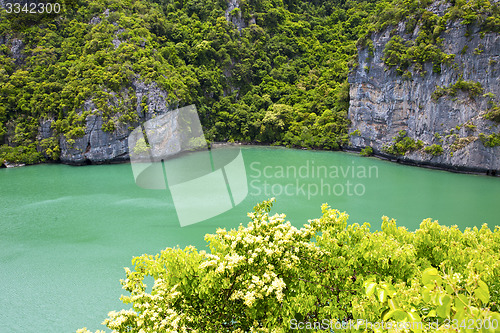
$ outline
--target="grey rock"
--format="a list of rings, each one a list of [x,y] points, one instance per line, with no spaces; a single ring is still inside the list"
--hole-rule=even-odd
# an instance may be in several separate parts
[[[25,56],[22,52],[24,49],[25,45],[23,41],[19,39],[15,38],[13,38],[11,42],[11,48],[12,56],[16,61],[17,65],[18,64],[24,60]]]
[[[122,42],[119,38],[119,35],[123,33],[126,30],[122,28],[118,28],[118,29],[115,33],[115,37],[112,41],[112,43],[115,49],[117,49]]]
[[[101,21],[101,19],[97,16],[94,17],[93,16],[89,22],[89,24],[94,25],[99,24]]]
[[[141,123],[145,122],[156,116],[164,114],[176,108],[177,106],[167,104],[167,93],[158,87],[155,82],[147,84],[137,78],[132,82],[131,87],[137,99],[137,103],[136,112],[140,121],[133,124],[123,124],[118,122],[114,131],[110,132],[104,131],[102,127],[104,122],[101,111],[99,111],[91,100],[86,101],[80,112],[89,111],[93,112],[86,119],[85,134],[79,138],[73,138],[74,142],[62,135],[59,136],[59,142],[61,150],[60,159],[62,163],[76,165],[109,163],[116,162],[120,162],[129,160],[128,142],[128,137],[133,129]],[[47,125],[50,130],[50,121],[48,121],[49,125],[45,123],[40,126],[39,131],[39,137],[50,135],[47,131]],[[147,100],[147,108],[143,108],[140,104],[144,96]]]
[[[472,27],[472,34],[466,38],[467,27],[454,21],[442,35],[444,52],[455,55],[456,68],[446,65],[441,66],[441,74],[433,73],[431,63],[423,65],[426,72],[423,76],[413,73],[412,79],[405,79],[393,69],[388,68],[383,61],[384,47],[391,37],[390,32],[392,28],[371,35],[374,45],[373,56],[365,49],[359,49],[359,66],[351,71],[348,78],[350,85],[350,97],[349,118],[351,122],[350,133],[358,129],[361,134],[352,136],[350,148],[359,149],[370,146],[378,153],[383,155],[383,147],[390,144],[399,131],[405,130],[408,136],[416,140],[422,140],[426,146],[433,144],[442,144],[444,151],[442,155],[436,156],[418,151],[396,158],[404,162],[455,170],[493,173],[500,174],[500,147],[486,147],[478,140],[479,132],[487,135],[499,132],[498,124],[483,118],[488,108],[488,98],[480,96],[472,98],[465,92],[459,91],[455,98],[444,96],[435,101],[430,97],[438,86],[447,86],[456,82],[462,74],[463,79],[480,82],[486,93],[491,92],[497,96],[495,101],[500,104],[500,35],[496,33],[486,33],[482,39],[478,27]],[[403,24],[396,28],[396,33],[408,39],[417,37],[416,31],[405,34]],[[437,2],[431,9],[441,15],[447,7]],[[453,144],[454,139],[451,130],[460,138],[462,145]],[[464,124],[472,124],[477,127],[471,130]],[[438,134],[444,139],[442,143],[434,136]],[[475,52],[476,48],[483,50],[481,53]]]
[[[37,140],[38,141],[52,137],[54,134],[51,126],[54,120],[52,119],[41,119],[38,131]]]
[[[26,165],[23,163],[15,163],[11,162],[3,161],[3,163],[7,168],[22,167]]]
[[[16,38],[12,38],[12,36],[7,35],[3,35],[1,36],[0,37],[0,45],[7,45],[7,46],[10,50],[11,54],[10,56],[14,59],[16,64],[19,65],[22,63],[26,56],[24,55],[22,51],[24,50],[25,46],[24,42],[20,39]]]
[[[116,38],[112,40],[112,43],[115,49],[117,49],[122,42],[121,40],[120,42],[120,40]]]
[[[195,105],[193,105],[173,110],[152,119],[146,122],[141,126],[136,128],[129,137],[129,146],[131,162],[156,162],[168,160],[172,157],[184,152],[203,149],[207,150],[207,145]],[[148,142],[147,149],[144,145]]]
[[[99,23],[101,22],[101,18],[98,16],[94,16],[96,17],[92,17],[89,23],[90,24],[94,25]],[[106,16],[107,17],[109,17],[110,10],[108,9],[106,9],[102,14]]]
[[[87,117],[87,124],[84,136],[76,139],[73,144],[69,143],[67,139],[63,136],[60,137],[61,154],[60,158],[63,163],[80,165],[81,164],[96,164],[123,161],[128,160],[127,137],[129,133],[123,126],[118,128],[111,133],[107,132],[102,129],[103,121],[102,117],[98,115],[91,115]]]
[[[440,0],[442,1],[436,1],[430,5],[427,9],[428,11],[432,12],[437,15],[442,16],[444,15],[446,10],[451,7],[451,3],[445,0]]]
[[[239,0],[229,0],[228,6],[226,10],[225,11],[225,16],[227,21],[233,23],[239,31],[240,31],[247,26],[245,23],[244,19],[242,17],[240,12],[239,11],[237,15],[232,15],[229,13],[235,9],[240,8],[240,5]]]

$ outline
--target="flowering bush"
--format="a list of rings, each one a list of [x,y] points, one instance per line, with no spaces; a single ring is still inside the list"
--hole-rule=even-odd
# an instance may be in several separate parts
[[[496,227],[493,232],[486,226],[461,231],[455,227],[444,227],[425,219],[417,231],[409,232],[384,216],[381,231],[370,232],[368,223],[347,225],[348,215],[323,205],[321,218],[311,220],[299,229],[286,222],[283,214],[269,215],[273,199],[258,204],[249,216],[251,220],[247,227],[240,226],[237,230],[218,229],[215,234],[206,235],[211,254],[188,246],[185,250],[169,248],[154,256],[144,255],[133,259],[134,269],[126,268],[126,279],[122,281],[123,288],[131,294],[121,298],[124,303],[133,305],[131,310],[111,311],[103,324],[115,332],[284,332],[291,330],[291,323],[347,322],[354,320],[412,320],[433,321],[444,327],[456,318],[470,318],[500,320],[498,309],[500,282],[500,228]],[[155,280],[151,293],[146,293],[145,276],[151,276]],[[350,332],[377,331],[363,327],[347,328]],[[427,330],[416,329],[407,331],[422,332]],[[89,332],[84,328],[77,332]]]

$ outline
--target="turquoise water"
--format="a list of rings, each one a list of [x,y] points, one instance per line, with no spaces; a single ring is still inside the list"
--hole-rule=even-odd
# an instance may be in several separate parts
[[[109,311],[124,308],[119,299],[122,291],[119,279],[124,278],[123,267],[131,265],[131,257],[145,253],[156,253],[165,247],[194,245],[204,247],[203,236],[219,227],[231,228],[248,222],[246,214],[258,202],[274,195],[277,200],[273,212],[284,212],[294,225],[299,226],[320,215],[320,205],[326,201],[330,206],[349,213],[351,222],[370,222],[373,229],[379,229],[382,215],[396,218],[399,224],[414,230],[424,218],[431,217],[446,225],[457,225],[462,229],[487,223],[491,227],[498,225],[500,178],[460,174],[399,165],[375,159],[339,152],[322,152],[259,147],[241,147],[245,162],[249,193],[242,203],[221,215],[191,226],[180,227],[170,193],[166,190],[147,190],[136,186],[130,164],[75,167],[60,165],[41,165],[22,168],[0,170],[0,312],[0,332],[72,332],[85,326],[92,330],[105,328],[100,324]]]

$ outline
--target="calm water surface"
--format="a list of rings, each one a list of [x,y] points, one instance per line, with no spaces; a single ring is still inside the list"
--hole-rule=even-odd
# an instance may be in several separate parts
[[[167,247],[194,245],[200,248],[205,246],[203,236],[221,227],[231,228],[248,222],[246,215],[257,202],[273,196],[278,199],[272,211],[286,213],[289,220],[299,227],[311,218],[319,217],[321,204],[327,202],[330,206],[349,213],[351,222],[370,222],[373,229],[379,229],[383,214],[396,219],[398,223],[414,231],[424,218],[430,217],[445,225],[457,225],[462,229],[487,223],[491,227],[498,225],[500,178],[452,173],[406,166],[340,152],[320,152],[258,147],[242,147],[250,193],[241,204],[221,215],[194,225],[181,228],[168,190],[145,190],[135,185],[130,164],[75,167],[60,165],[45,165],[0,170],[0,332],[72,332],[85,326],[91,330],[104,329],[101,323],[109,311],[124,308],[119,299],[122,292],[119,280],[124,277],[123,267],[131,265],[131,257],[145,253],[154,254]]]

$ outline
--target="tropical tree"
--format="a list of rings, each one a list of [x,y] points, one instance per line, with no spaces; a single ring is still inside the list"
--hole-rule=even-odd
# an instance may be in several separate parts
[[[348,215],[323,205],[321,218],[311,220],[299,230],[286,220],[284,214],[270,215],[273,199],[256,205],[247,226],[232,230],[218,229],[215,234],[205,235],[210,251],[199,251],[193,247],[180,248],[168,248],[156,255],[144,255],[133,259],[134,269],[126,268],[126,279],[121,281],[123,286],[130,294],[121,298],[124,303],[133,305],[130,310],[111,311],[103,324],[117,332],[285,332],[298,328],[308,331],[327,327],[333,329],[340,325],[350,332],[376,332],[383,331],[372,327],[376,323],[390,323],[394,325],[414,325],[408,331],[417,332],[453,331],[468,332],[470,325],[481,332],[496,332],[500,321],[499,305],[500,275],[500,226],[493,231],[486,227],[469,229],[462,232],[455,227],[444,227],[425,219],[418,230],[410,232],[384,216],[381,231],[370,232],[368,223],[347,225]],[[154,277],[154,284],[149,293],[144,282],[146,276]]]

